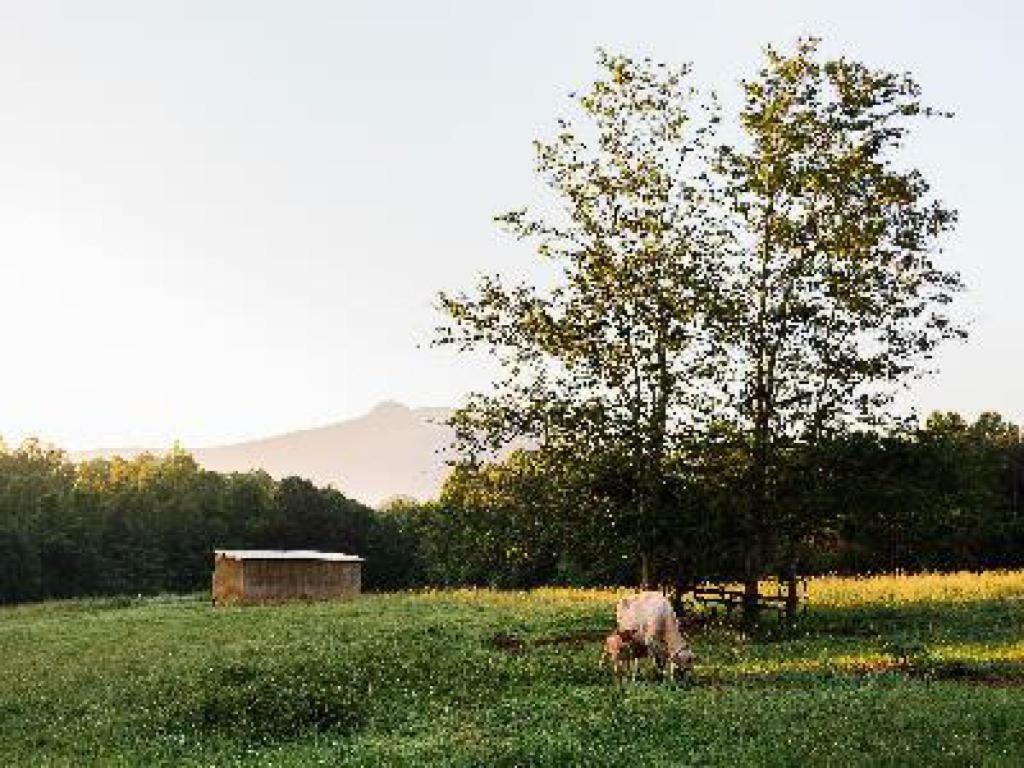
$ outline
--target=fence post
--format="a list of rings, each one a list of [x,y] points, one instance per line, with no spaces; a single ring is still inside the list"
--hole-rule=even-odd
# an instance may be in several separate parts
[[[787,587],[785,609],[787,620],[794,620],[797,615],[799,600],[797,586],[796,564],[791,562],[786,575],[786,585]]]

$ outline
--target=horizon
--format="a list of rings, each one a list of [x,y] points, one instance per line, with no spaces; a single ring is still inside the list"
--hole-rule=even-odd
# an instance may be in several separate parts
[[[452,411],[456,406],[430,405],[414,405],[387,398],[374,404],[364,412],[313,424],[299,425],[284,431],[228,442],[197,444],[187,444],[177,438],[162,444],[133,445],[125,444],[100,445],[80,448],[72,448],[29,434],[17,443],[6,441],[0,434],[0,443],[12,450],[28,440],[38,440],[44,445],[64,451],[75,462],[93,456],[118,456],[126,458],[143,453],[159,455],[178,448],[188,453],[203,452],[215,449],[246,447],[251,445],[333,428],[366,419],[378,413],[383,409],[396,406],[412,414],[420,414],[425,411]],[[975,413],[966,413],[949,409],[936,409],[931,411],[919,413],[918,424],[923,427],[928,417],[935,413],[946,412],[959,414],[972,421],[985,412],[1007,417],[1003,412],[982,410]],[[1024,430],[1024,425],[1010,419],[1019,429]]]
[[[960,226],[944,243],[947,263],[962,271],[968,288],[957,306],[974,324],[967,343],[947,346],[938,357],[939,375],[916,384],[905,400],[923,416],[934,410],[997,412],[1018,424],[1024,422],[1018,382],[1024,379],[1018,336],[1024,325],[1024,306],[1015,295],[1024,281],[1024,261],[1014,256],[1013,180],[1024,168],[1012,131],[1024,110],[1012,96],[1024,59],[1011,38],[1024,13],[1011,3],[906,5],[787,2],[764,7],[646,2],[625,17],[611,3],[523,4],[504,10],[499,27],[488,8],[456,2],[439,10],[395,2],[365,9],[312,3],[297,11],[268,3],[193,4],[104,2],[82,9],[41,2],[9,5],[0,11],[5,115],[0,122],[0,161],[5,169],[0,234],[0,319],[8,330],[0,378],[0,438],[13,447],[30,435],[73,452],[124,447],[231,445],[356,419],[381,402],[396,401],[414,408],[457,407],[469,391],[486,387],[492,367],[481,357],[462,359],[429,347],[437,291],[469,289],[483,271],[536,277],[542,273],[528,248],[499,233],[492,215],[539,199],[530,142],[551,133],[570,105],[567,94],[594,78],[596,47],[693,65],[695,85],[718,89],[729,115],[739,77],[755,71],[763,45],[790,46],[801,34],[819,35],[824,51],[915,74],[929,103],[955,111],[956,119],[920,127],[908,143],[907,158],[924,169],[939,197],[960,211]]]
[[[411,405],[390,399],[378,402],[362,413],[321,423],[301,426],[282,432],[258,436],[251,439],[227,443],[212,443],[200,445],[188,445],[173,439],[171,443],[159,445],[116,445],[70,450],[56,444],[52,444],[55,448],[63,449],[73,458],[83,455],[94,454],[106,454],[119,451],[131,451],[161,453],[179,447],[187,452],[202,451],[211,449],[232,448],[329,429],[371,417],[385,409],[397,407],[411,414],[421,414],[426,411],[451,411],[452,407],[433,405]]]

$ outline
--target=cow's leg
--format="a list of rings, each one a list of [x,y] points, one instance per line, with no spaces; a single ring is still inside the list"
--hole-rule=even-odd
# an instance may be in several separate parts
[[[663,675],[667,657],[663,650],[660,643],[654,637],[647,637],[646,642],[648,650],[648,654],[653,658],[655,667],[658,674]]]

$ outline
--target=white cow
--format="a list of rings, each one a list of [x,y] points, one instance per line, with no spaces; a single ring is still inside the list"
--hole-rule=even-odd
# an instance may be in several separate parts
[[[695,656],[683,638],[676,615],[667,598],[658,592],[644,592],[621,599],[616,606],[616,621],[618,631],[631,631],[646,644],[660,667],[664,669],[667,679],[674,679],[675,669],[685,671],[693,667]]]

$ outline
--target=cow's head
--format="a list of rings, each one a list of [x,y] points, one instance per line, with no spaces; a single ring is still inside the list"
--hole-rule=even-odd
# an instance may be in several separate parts
[[[682,674],[692,670],[696,659],[695,655],[691,649],[684,647],[674,653],[671,657],[671,661],[677,673]]]

